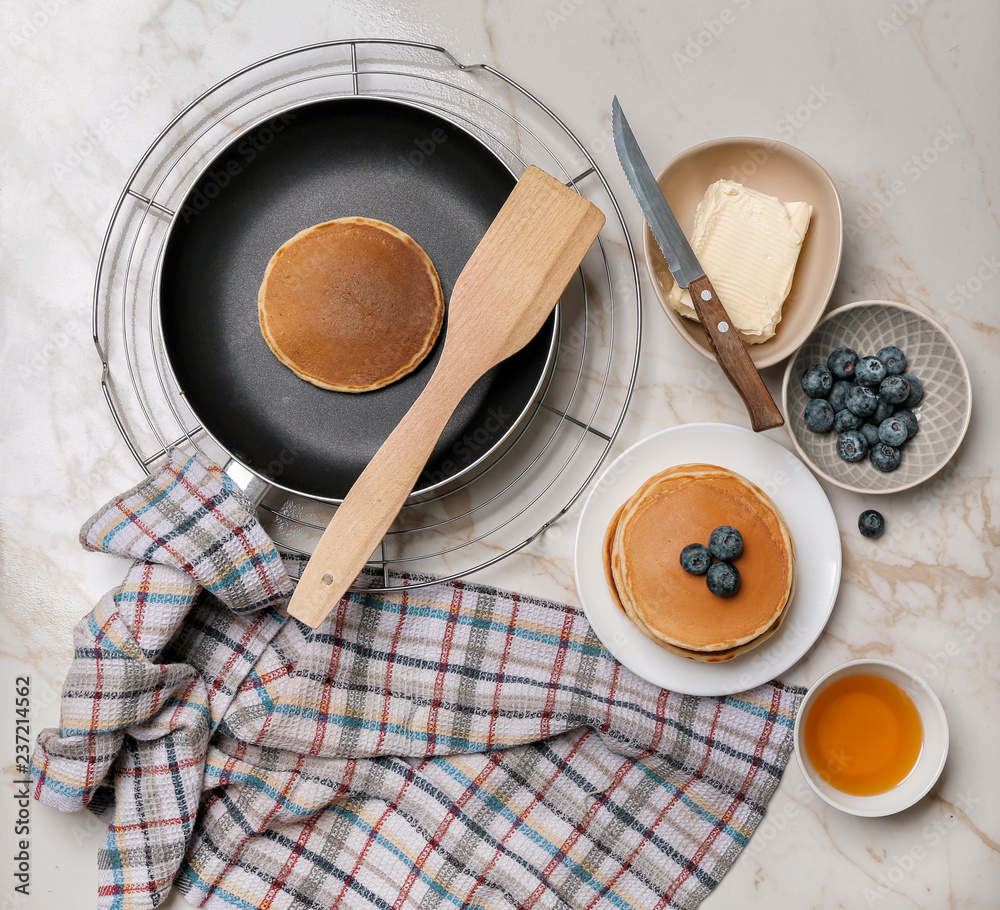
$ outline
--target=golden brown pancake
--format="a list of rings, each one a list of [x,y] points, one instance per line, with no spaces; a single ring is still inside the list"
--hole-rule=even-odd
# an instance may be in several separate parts
[[[268,262],[258,296],[258,313],[263,336],[276,356],[302,379],[326,389],[349,392],[369,391],[388,385],[413,371],[430,352],[440,331],[444,313],[444,299],[439,277],[428,255],[409,235],[384,222],[358,216],[323,222],[298,233],[279,248]]]
[[[663,472],[648,480],[615,514],[606,533],[603,554],[605,572],[613,598],[645,635],[667,650],[684,658],[714,662],[728,660],[764,641],[778,629],[794,587],[794,549],[788,529],[773,503],[760,489],[736,473],[712,465],[681,465]],[[678,554],[690,542],[707,542],[712,529],[725,523],[739,528],[744,540],[744,551],[735,563],[741,574],[741,589],[731,598],[721,598],[709,592],[703,576],[692,576],[681,568]]]

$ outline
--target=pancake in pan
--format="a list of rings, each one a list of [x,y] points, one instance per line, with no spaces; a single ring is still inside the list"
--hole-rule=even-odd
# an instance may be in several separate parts
[[[321,388],[346,392],[362,392],[381,388],[412,372],[431,351],[440,331],[445,310],[442,288],[435,267],[423,249],[406,233],[384,222],[360,217],[349,217],[317,224],[298,233],[276,250],[266,268],[257,298],[261,332],[274,354],[299,377]]]

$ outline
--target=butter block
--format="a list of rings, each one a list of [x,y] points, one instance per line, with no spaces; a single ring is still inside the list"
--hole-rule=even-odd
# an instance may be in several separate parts
[[[690,242],[695,253],[716,291],[733,324],[747,343],[760,343],[772,338],[781,319],[783,305],[790,290],[797,261],[811,218],[812,206],[805,202],[784,203],[775,197],[757,191],[730,180],[720,180],[709,187],[697,208]],[[674,284],[668,296],[669,303],[680,315],[697,320],[689,292]]]

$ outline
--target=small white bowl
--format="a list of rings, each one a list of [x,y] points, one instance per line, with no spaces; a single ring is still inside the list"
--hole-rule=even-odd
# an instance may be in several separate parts
[[[944,767],[949,747],[949,730],[944,710],[938,698],[923,679],[905,667],[879,659],[858,659],[834,668],[821,677],[809,690],[800,707],[794,728],[794,748],[799,767],[810,786],[827,804],[847,813],[864,817],[880,817],[895,814],[913,805],[928,793],[937,781]],[[807,755],[804,740],[806,719],[815,700],[829,685],[843,678],[862,674],[878,676],[896,684],[910,697],[918,711],[923,727],[923,744],[916,763],[908,775],[896,787],[882,793],[863,796],[847,794],[835,788],[820,776]]]

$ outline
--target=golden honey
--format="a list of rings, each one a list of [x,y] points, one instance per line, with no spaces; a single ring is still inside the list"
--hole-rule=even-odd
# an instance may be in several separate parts
[[[896,684],[879,676],[859,674],[840,679],[827,687],[814,701],[805,722],[805,746],[808,757],[819,775],[838,790],[851,795],[874,795],[891,789],[902,781],[914,767],[922,747],[923,727],[918,710],[907,694]]]

